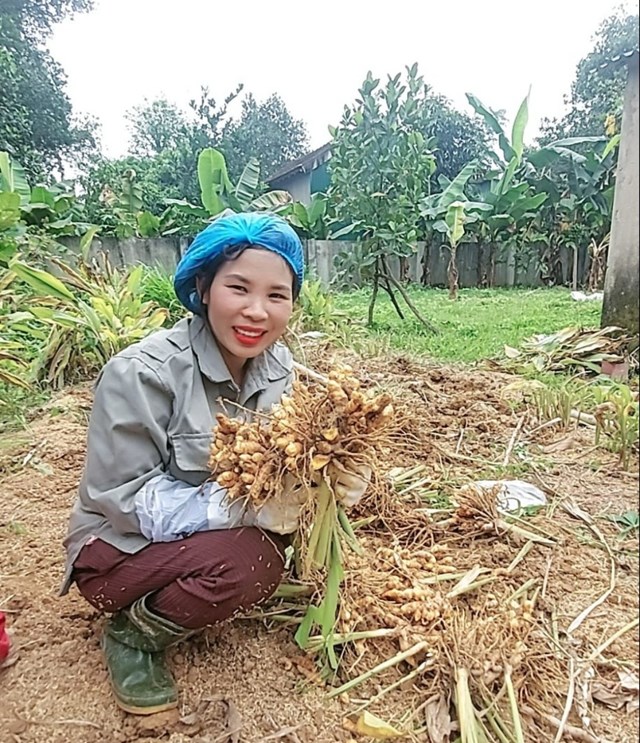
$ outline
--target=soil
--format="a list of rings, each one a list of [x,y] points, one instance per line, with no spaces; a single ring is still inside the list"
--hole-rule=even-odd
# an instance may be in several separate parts
[[[268,628],[256,620],[244,620],[207,631],[169,651],[169,660],[181,690],[179,709],[145,718],[125,714],[114,705],[99,647],[102,618],[75,590],[61,599],[57,594],[65,562],[61,545],[83,465],[86,427],[91,405],[90,385],[81,385],[58,395],[34,416],[27,429],[0,439],[0,609],[6,613],[14,648],[8,666],[0,671],[0,743],[68,743],[168,741],[172,743],[206,743],[274,741],[346,741],[359,736],[342,723],[353,708],[354,699],[327,699],[312,663],[295,645],[290,627]],[[597,647],[638,615],[638,529],[621,538],[619,527],[603,518],[638,509],[637,456],[631,472],[623,472],[611,452],[593,446],[593,433],[581,427],[567,431],[551,426],[538,431],[529,413],[510,454],[510,476],[528,480],[542,488],[557,507],[555,527],[579,534],[582,548],[558,553],[558,558],[535,567],[540,576],[547,572],[548,600],[553,602],[562,628],[609,588],[610,566],[605,545],[614,550],[617,570],[614,589],[575,632],[575,646],[586,651]],[[403,357],[358,361],[358,372],[365,380],[388,385],[412,413],[406,454],[390,465],[427,463],[431,480],[449,488],[483,476],[502,462],[523,413],[511,377],[495,371],[434,367]],[[627,743],[638,740],[638,714],[593,701],[589,708],[593,740]],[[597,669],[602,680],[612,683],[621,667],[638,674],[637,627],[611,644],[605,653],[609,666]],[[401,691],[388,695],[384,706],[375,708],[378,715],[397,719],[410,699]],[[572,502],[593,517],[604,542],[582,521],[559,507]],[[321,370],[330,363],[324,355],[310,355],[308,362]],[[357,692],[362,699],[376,691],[375,683]],[[553,740],[556,731],[549,726],[539,740]],[[416,740],[431,741],[426,732]],[[571,724],[581,724],[573,713]]]

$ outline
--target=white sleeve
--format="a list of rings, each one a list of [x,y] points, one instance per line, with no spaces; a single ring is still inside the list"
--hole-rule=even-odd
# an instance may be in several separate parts
[[[135,495],[135,509],[140,525],[141,533],[152,542],[166,542],[178,540],[200,531],[224,529],[253,525],[255,515],[250,511],[246,511],[241,503],[229,504],[225,502],[226,490],[214,482],[207,482],[199,486],[193,486],[166,475],[159,475],[148,480]]]

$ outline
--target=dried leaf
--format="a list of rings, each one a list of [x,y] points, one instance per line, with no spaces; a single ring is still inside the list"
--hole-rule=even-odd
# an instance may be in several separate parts
[[[405,734],[392,726],[388,723],[365,710],[356,722],[355,731],[360,734],[368,736],[378,740],[382,740],[402,737]]]
[[[540,447],[541,451],[544,453],[559,453],[567,450],[573,447],[576,443],[576,438],[575,434],[571,434],[548,445]]]
[[[425,721],[430,743],[449,743],[450,739],[450,734],[454,728],[449,712],[449,706],[443,696],[432,697],[426,704],[425,709]]]
[[[311,461],[311,470],[317,471],[321,469],[327,465],[331,459],[331,457],[324,455],[315,455]]]
[[[620,682],[621,688],[628,691],[634,691],[637,695],[640,689],[639,679],[637,675],[627,671],[619,671],[618,674]]]
[[[632,700],[631,694],[611,689],[601,683],[595,683],[591,690],[591,697],[595,700],[614,710],[619,710]]]

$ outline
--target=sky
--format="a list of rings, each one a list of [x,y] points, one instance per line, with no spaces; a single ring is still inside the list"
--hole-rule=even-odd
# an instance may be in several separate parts
[[[434,92],[446,95],[458,109],[472,114],[464,93],[471,92],[493,110],[504,110],[509,122],[531,85],[530,118],[524,141],[533,141],[542,118],[563,115],[563,98],[570,90],[577,63],[593,48],[593,36],[602,20],[621,6],[628,12],[638,13],[638,0],[538,0],[526,3],[515,0],[466,0],[431,2],[424,0],[369,0],[324,0],[312,4],[302,0],[241,0],[238,4],[208,0],[95,0],[94,10],[57,24],[48,47],[68,76],[67,92],[76,112],[94,115],[100,122],[103,152],[113,158],[126,154],[129,137],[125,113],[134,106],[161,96],[185,108],[204,84],[219,102],[240,83],[260,101],[277,92],[295,117],[305,120],[312,149],[329,140],[328,126],[338,124],[345,104],[352,104],[368,70],[383,80],[415,62]],[[229,111],[239,114],[238,100]]]

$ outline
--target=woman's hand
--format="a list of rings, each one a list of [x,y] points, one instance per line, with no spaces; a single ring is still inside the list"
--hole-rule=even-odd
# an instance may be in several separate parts
[[[327,473],[338,501],[346,507],[354,507],[362,498],[371,480],[372,475],[372,471],[370,467],[366,465],[358,465],[347,468],[337,462],[334,461],[329,465]]]
[[[253,520],[253,525],[278,534],[289,534],[295,532],[299,525],[299,515],[309,496],[309,491],[296,479],[292,475],[287,475],[284,480],[282,491],[277,496],[269,498],[264,504],[256,508],[255,518]]]

